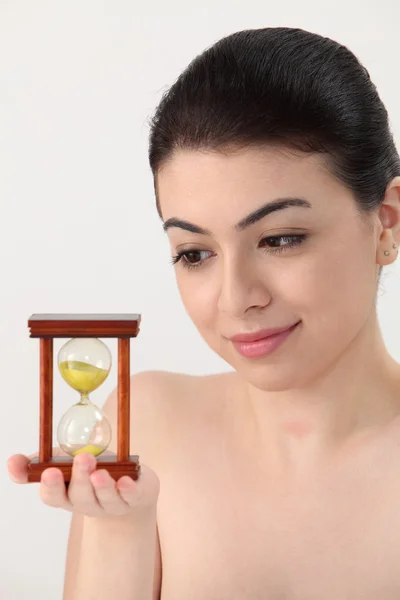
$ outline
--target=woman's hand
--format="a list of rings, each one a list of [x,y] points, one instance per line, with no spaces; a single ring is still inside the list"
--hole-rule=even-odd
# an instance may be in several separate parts
[[[124,476],[115,481],[105,469],[96,469],[97,462],[94,456],[86,452],[74,456],[70,483],[67,489],[61,470],[56,467],[47,467],[42,474],[40,484],[40,496],[43,502],[49,506],[62,509],[92,517],[108,517],[130,515],[139,515],[153,509],[157,504],[160,487],[160,480],[154,471],[142,463],[137,482],[128,476]],[[28,465],[33,455],[29,457],[17,453],[8,459],[8,469],[11,479],[16,483],[28,483]],[[67,455],[58,448],[54,448],[53,455]]]

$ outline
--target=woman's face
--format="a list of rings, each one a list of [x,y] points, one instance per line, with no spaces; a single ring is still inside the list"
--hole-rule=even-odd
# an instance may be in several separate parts
[[[157,186],[161,212],[173,255],[180,258],[175,265],[177,282],[184,305],[200,334],[212,349],[256,387],[273,391],[303,385],[325,371],[345,350],[365,325],[374,309],[378,270],[376,252],[380,232],[377,220],[373,221],[374,233],[370,232],[358,214],[351,192],[329,174],[322,157],[284,151],[272,148],[254,149],[227,155],[195,151],[180,151],[157,175]],[[283,343],[271,353],[257,358],[244,357],[229,338],[237,334],[255,332],[261,329],[292,325],[302,321]],[[266,205],[285,198],[299,199],[308,204],[280,209],[244,224],[244,218]]]

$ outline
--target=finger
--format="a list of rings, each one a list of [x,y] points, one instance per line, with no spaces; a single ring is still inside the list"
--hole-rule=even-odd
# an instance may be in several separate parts
[[[136,504],[138,500],[137,482],[133,480],[130,476],[124,476],[119,478],[117,482],[117,488],[119,493],[121,497],[124,501],[130,508]]]
[[[64,478],[62,472],[58,469],[54,467],[49,467],[42,472],[40,486],[40,497],[45,504],[56,508],[63,508],[67,510],[72,510],[72,506],[67,496]]]
[[[8,472],[11,479],[16,483],[27,483],[28,479],[28,465],[30,461],[28,457],[21,454],[17,454],[9,457],[7,464]]]
[[[90,474],[90,479],[93,486],[99,504],[108,514],[117,515],[125,514],[129,508],[129,506],[120,495],[115,481],[111,476],[106,469],[100,469]]]
[[[118,482],[121,495],[129,505],[132,508],[140,507],[141,509],[146,510],[155,506],[158,500],[160,489],[160,481],[157,475],[145,465],[141,464],[137,480],[133,480],[127,476],[122,477]]]
[[[92,511],[98,509],[100,514],[102,510],[96,496],[89,475],[96,470],[97,462],[94,456],[87,452],[82,452],[75,456],[73,461],[71,477],[68,492],[68,496],[70,501],[74,507],[83,512]]]
[[[38,451],[27,456],[22,454],[15,454],[8,458],[7,465],[8,472],[11,479],[13,481],[16,483],[28,483],[28,465],[33,459],[38,457]],[[58,447],[54,447],[52,450],[52,456],[69,456],[62,449]]]

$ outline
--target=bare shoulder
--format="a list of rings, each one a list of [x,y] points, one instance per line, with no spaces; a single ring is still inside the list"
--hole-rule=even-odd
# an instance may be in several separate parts
[[[131,449],[135,454],[139,454],[144,463],[155,464],[179,435],[183,428],[191,428],[202,422],[202,416],[208,416],[211,411],[216,411],[233,384],[232,378],[235,373],[220,373],[208,375],[195,375],[157,370],[140,372],[131,376],[130,383],[130,431]],[[104,404],[104,410],[114,432],[117,428],[117,404],[118,392],[116,387]],[[113,452],[117,451],[115,437],[109,448]]]
[[[168,402],[172,401],[179,404],[183,403],[187,404],[201,396],[207,391],[207,397],[221,394],[228,390],[232,384],[235,373],[220,373],[208,375],[196,375],[165,371],[145,371],[131,376],[131,394],[137,401],[146,403],[150,400],[156,404],[160,402],[164,405]]]
[[[146,418],[148,427],[153,426],[157,428],[160,435],[165,433],[170,437],[171,432],[185,423],[187,425],[192,423],[203,414],[207,415],[211,411],[217,410],[234,386],[235,373],[220,373],[208,375],[195,375],[164,371],[149,371],[139,373],[131,377],[131,411],[132,425],[135,430],[135,414],[141,413],[141,418]]]

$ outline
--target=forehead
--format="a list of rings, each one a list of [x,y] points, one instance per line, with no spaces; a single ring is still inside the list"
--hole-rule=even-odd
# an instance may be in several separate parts
[[[325,158],[318,154],[308,154],[284,148],[253,148],[227,153],[196,150],[181,150],[176,152],[157,174],[156,184],[159,203],[164,221],[173,216],[188,219],[198,223],[206,221],[210,224],[210,218],[220,216],[228,221],[236,221],[245,213],[270,200],[283,196],[306,196],[322,214],[331,198],[336,197],[335,205],[331,209],[343,210],[338,195],[345,203],[352,194],[339,181],[332,176]]]

